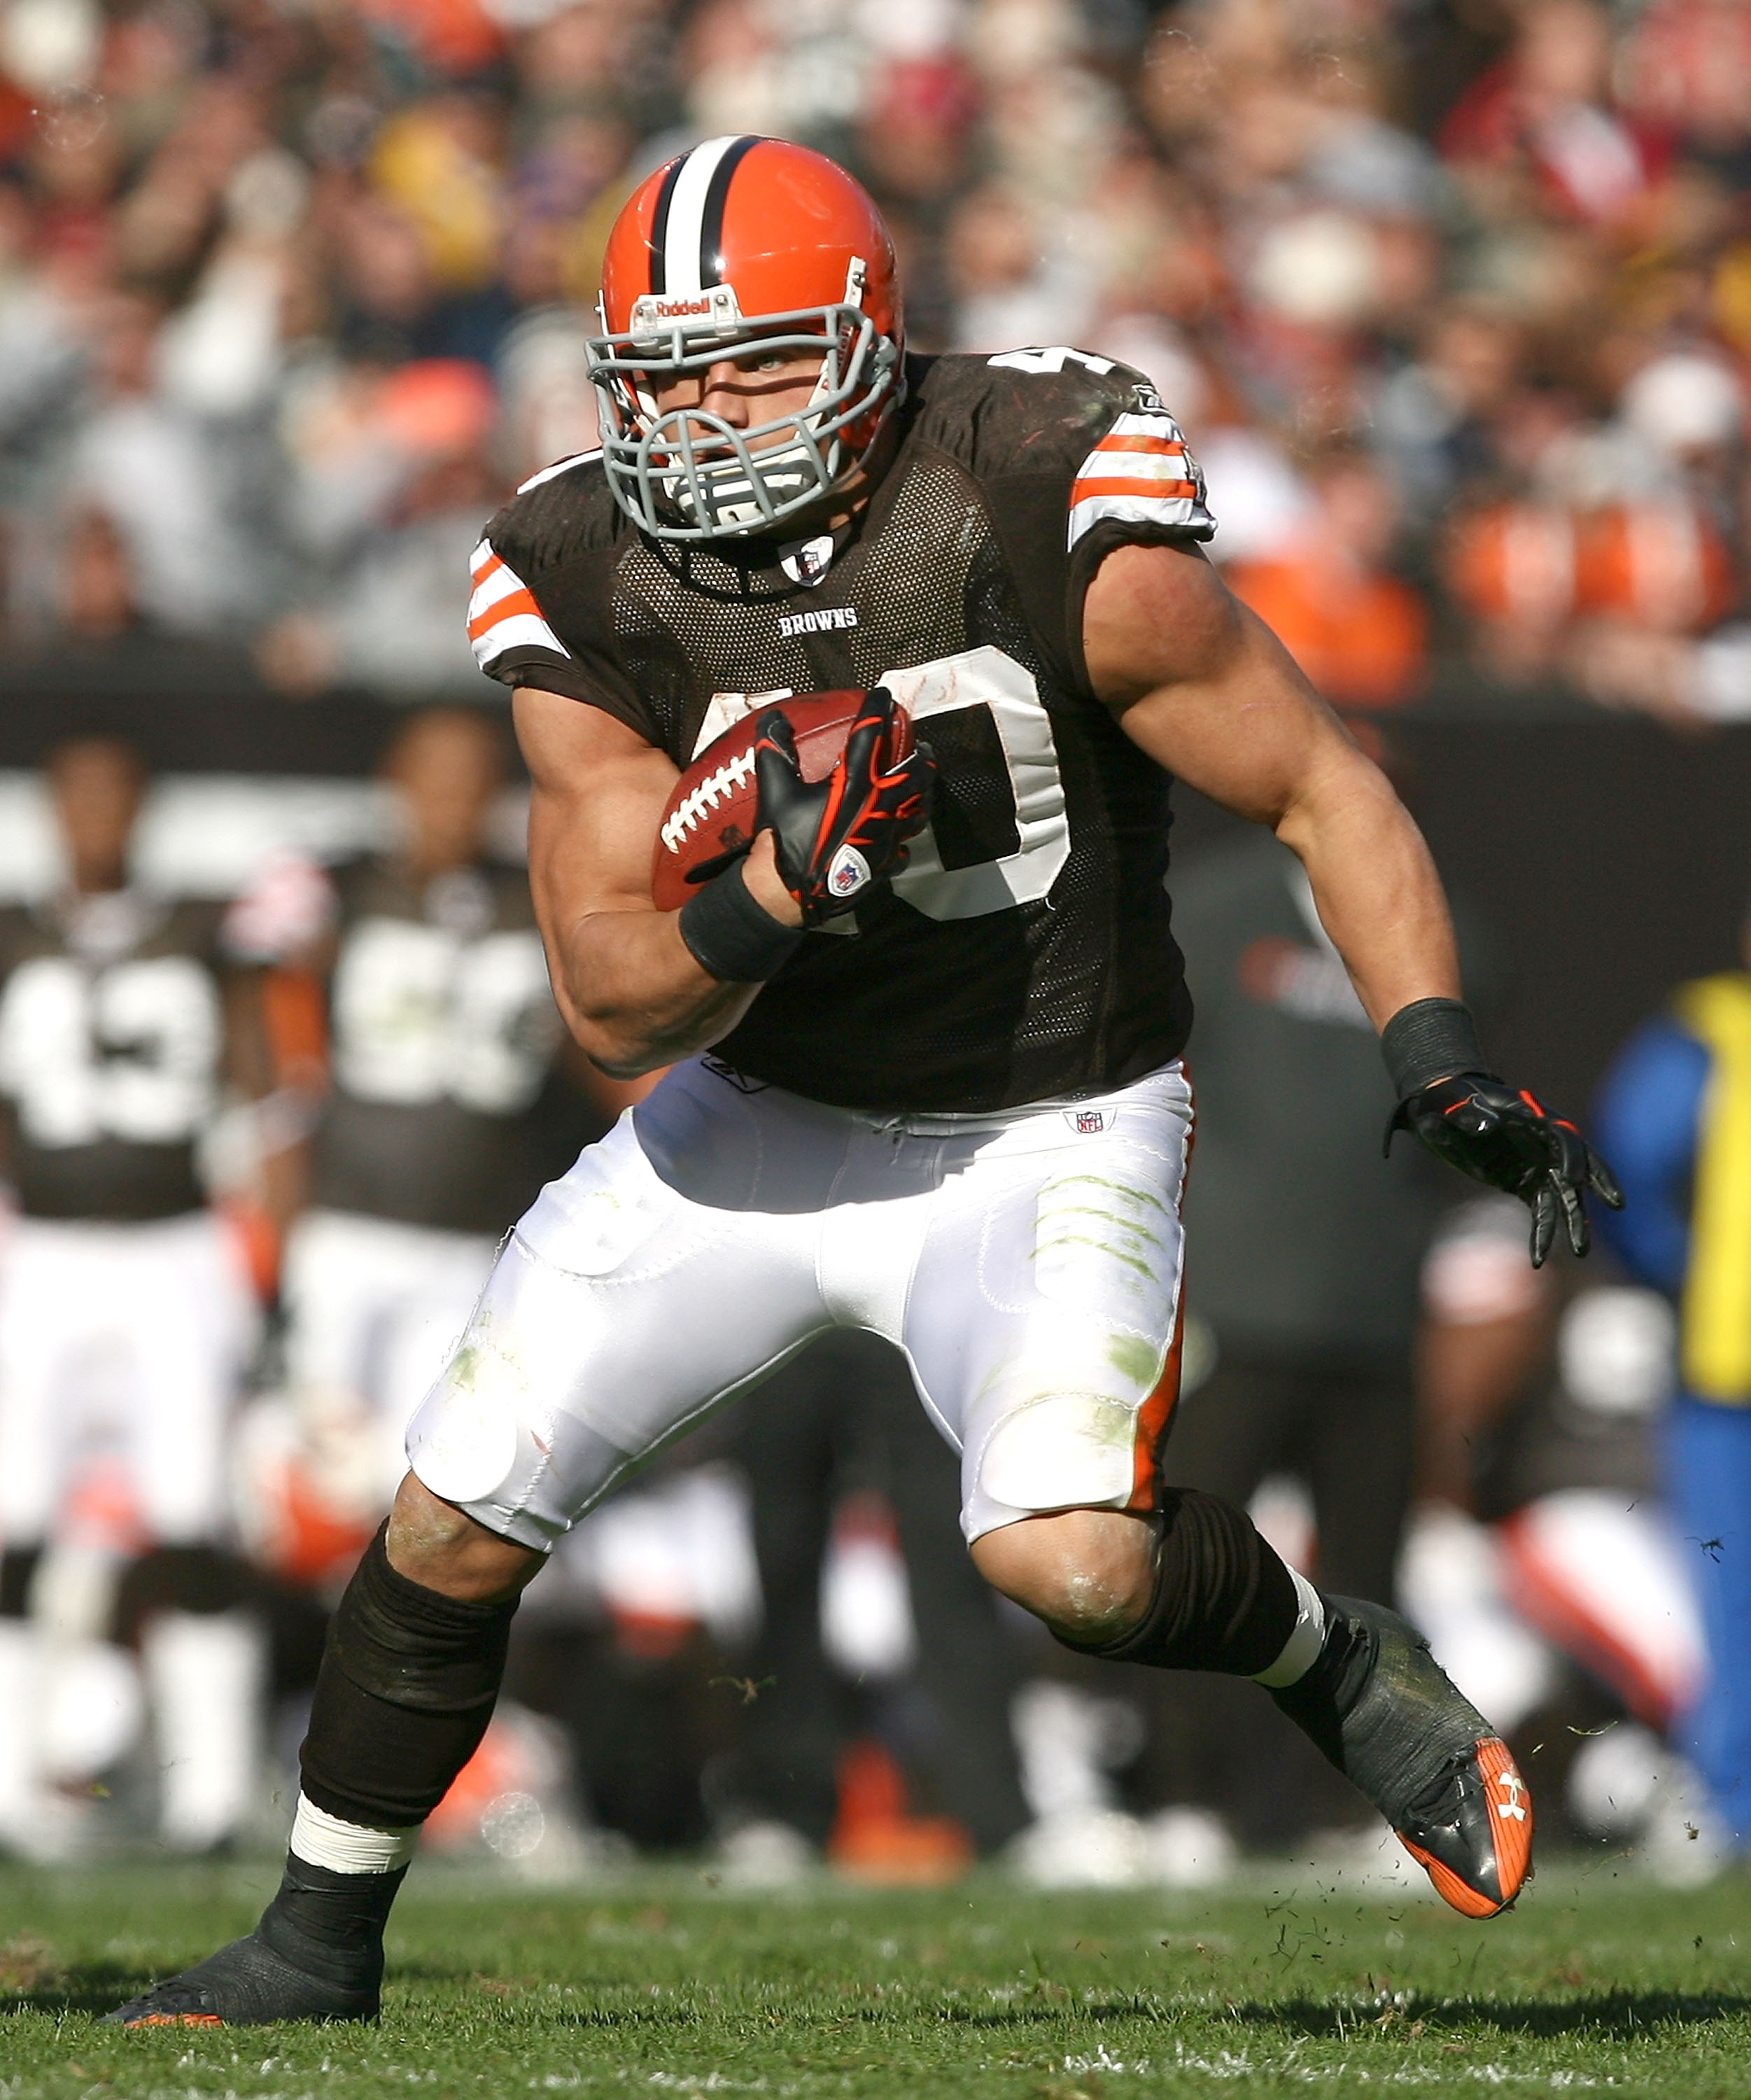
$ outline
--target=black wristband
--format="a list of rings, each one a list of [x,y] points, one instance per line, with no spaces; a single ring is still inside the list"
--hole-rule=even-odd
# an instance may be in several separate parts
[[[1459,1000],[1429,997],[1408,1004],[1391,1017],[1380,1035],[1380,1048],[1396,1096],[1404,1101],[1435,1081],[1462,1072],[1486,1072],[1474,1021],[1469,1008]]]
[[[709,974],[727,983],[761,983],[774,976],[805,937],[802,929],[786,926],[767,912],[748,891],[743,880],[745,862],[739,858],[731,866],[703,885],[681,909],[678,920],[682,939],[695,959]]]

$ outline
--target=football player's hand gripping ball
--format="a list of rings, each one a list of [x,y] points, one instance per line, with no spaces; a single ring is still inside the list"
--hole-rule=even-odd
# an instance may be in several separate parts
[[[1624,1198],[1608,1167],[1567,1120],[1550,1115],[1529,1092],[1518,1091],[1492,1075],[1469,1070],[1432,1082],[1400,1102],[1386,1132],[1385,1150],[1399,1129],[1412,1130],[1433,1151],[1475,1180],[1519,1196],[1532,1211],[1531,1258],[1533,1267],[1541,1267],[1553,1244],[1559,1217],[1575,1255],[1586,1255],[1590,1238],[1583,1197],[1589,1188],[1612,1209],[1622,1209]]]
[[[906,841],[923,829],[929,815],[936,764],[928,746],[918,743],[904,757],[907,725],[890,695],[879,686],[868,694],[836,763],[824,779],[813,784],[804,780],[791,725],[781,712],[773,709],[762,718],[755,748],[759,826],[773,831],[778,873],[802,911],[804,925],[814,927],[853,908],[876,884],[900,871],[906,862]]]

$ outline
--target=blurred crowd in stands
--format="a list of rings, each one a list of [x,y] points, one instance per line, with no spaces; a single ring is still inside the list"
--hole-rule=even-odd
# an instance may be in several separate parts
[[[245,647],[284,692],[351,685],[428,696],[466,680],[454,582],[481,518],[519,479],[593,436],[582,346],[606,227],[642,175],[699,137],[748,129],[816,143],[851,165],[883,202],[902,254],[914,346],[980,351],[1070,342],[1141,366],[1184,421],[1211,483],[1220,561],[1341,704],[1379,708],[1489,693],[1497,712],[1554,693],[1693,721],[1751,714],[1745,430],[1751,328],[1751,20],[1727,0],[12,0],[0,18],[0,496],[7,642],[45,652],[156,633]]]

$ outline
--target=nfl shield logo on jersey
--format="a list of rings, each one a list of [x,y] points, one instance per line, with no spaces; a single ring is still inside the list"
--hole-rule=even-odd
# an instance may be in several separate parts
[[[1080,1109],[1074,1112],[1074,1127],[1078,1134],[1098,1134],[1106,1128],[1106,1113],[1103,1109]]]
[[[828,870],[827,886],[836,898],[853,896],[868,883],[871,878],[868,863],[859,851],[846,844],[836,854]]]

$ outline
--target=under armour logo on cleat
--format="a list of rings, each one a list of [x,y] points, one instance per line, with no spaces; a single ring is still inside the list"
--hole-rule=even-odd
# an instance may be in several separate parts
[[[1498,1804],[1499,1812],[1506,1820],[1526,1820],[1528,1812],[1523,1802],[1525,1789],[1516,1771],[1511,1766],[1497,1776],[1497,1784],[1503,1789],[1504,1799]]]

